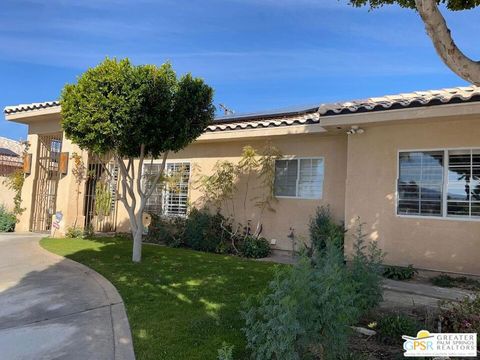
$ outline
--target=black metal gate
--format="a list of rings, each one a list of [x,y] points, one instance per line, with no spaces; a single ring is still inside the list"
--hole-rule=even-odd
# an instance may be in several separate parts
[[[52,222],[52,217],[55,213],[56,209],[56,200],[58,184],[60,177],[59,166],[62,143],[62,134],[57,134],[53,135],[40,135],[38,139],[37,164],[33,210],[31,227],[31,231],[36,232],[47,232],[51,230]]]
[[[84,210],[85,221],[84,225],[86,229],[90,228],[96,232],[112,232],[116,230],[117,200],[118,174],[118,166],[112,158],[108,156],[99,157],[90,155],[88,162],[87,179],[85,185]],[[99,213],[96,203],[96,196],[99,186],[104,186],[110,194],[109,209],[106,213]]]

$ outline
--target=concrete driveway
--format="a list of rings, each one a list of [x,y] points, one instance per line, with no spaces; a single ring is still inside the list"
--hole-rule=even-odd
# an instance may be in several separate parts
[[[116,289],[103,277],[89,268],[75,262],[50,253],[40,247],[38,243],[40,236],[29,234],[0,234],[0,356],[1,360],[40,359],[93,359],[97,360],[110,359],[134,359],[130,330],[123,303]]]

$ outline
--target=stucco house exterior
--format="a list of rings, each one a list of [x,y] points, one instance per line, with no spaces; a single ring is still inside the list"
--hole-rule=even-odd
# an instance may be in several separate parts
[[[388,96],[273,112],[218,117],[192,145],[169,157],[167,169],[186,168],[188,176],[182,177],[180,191],[171,195],[162,190],[155,194],[148,204],[149,210],[168,215],[184,215],[189,205],[202,198],[195,181],[203,174],[209,174],[218,160],[239,161],[243,146],[250,145],[259,149],[268,141],[281,151],[283,158],[277,161],[275,179],[275,212],[266,212],[262,220],[263,234],[277,251],[290,251],[292,247],[292,232],[296,241],[308,241],[308,222],[317,207],[328,204],[335,218],[351,228],[359,216],[370,240],[377,242],[387,254],[386,263],[397,265],[411,264],[421,269],[480,275],[480,88],[471,86]],[[95,160],[66,139],[60,127],[60,104],[56,101],[6,107],[4,111],[7,120],[27,124],[31,158],[22,196],[25,209],[16,231],[43,231],[61,235],[75,222],[82,226],[92,223],[98,231],[128,231],[128,220],[125,209],[115,201],[115,175],[110,186],[112,193],[112,210],[107,219],[96,220],[91,205],[94,200],[94,180],[87,180],[78,185],[72,173],[74,162],[70,159],[73,152],[81,155],[90,173],[98,171]],[[253,220],[258,214],[258,208],[249,204],[246,217]],[[351,237],[347,236],[345,247],[347,255],[351,252]],[[252,198],[261,188],[253,186]],[[242,199],[236,199],[240,208]],[[245,185],[240,181],[238,189]]]

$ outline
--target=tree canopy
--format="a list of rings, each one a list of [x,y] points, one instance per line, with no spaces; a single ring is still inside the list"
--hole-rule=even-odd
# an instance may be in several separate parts
[[[416,0],[349,0],[350,4],[357,7],[368,6],[372,8],[377,8],[381,7],[385,5],[389,5],[396,4],[404,8],[416,9]],[[447,9],[454,11],[465,10],[472,9],[480,5],[480,0],[436,0],[437,4],[441,4],[445,5]]]
[[[124,157],[140,157],[140,144],[144,145],[145,153],[155,158],[167,151],[178,151],[187,145],[201,134],[214,117],[214,107],[212,103],[213,90],[200,79],[187,74],[178,79],[171,65],[167,63],[160,66],[149,65],[135,66],[127,59],[119,60],[106,58],[100,65],[88,70],[80,76],[76,84],[67,84],[61,95],[62,125],[67,137],[82,148],[98,154],[102,154],[113,151]]]
[[[143,212],[147,201],[159,182],[164,180],[163,174],[169,152],[175,152],[185,147],[203,133],[207,125],[213,121],[215,108],[212,103],[213,90],[199,78],[195,78],[188,74],[178,78],[171,65],[167,63],[160,66],[149,65],[133,66],[128,59],[119,60],[106,58],[100,65],[88,70],[80,76],[76,84],[69,84],[64,87],[61,96],[62,125],[67,137],[82,148],[97,155],[112,154],[119,169],[120,186],[117,199],[123,203],[128,213],[134,242],[132,260],[138,263],[141,259],[141,249],[143,229]],[[162,157],[161,168],[155,176],[147,182],[143,170],[143,165],[146,158],[154,159]],[[108,173],[108,168],[104,165],[104,170]]]

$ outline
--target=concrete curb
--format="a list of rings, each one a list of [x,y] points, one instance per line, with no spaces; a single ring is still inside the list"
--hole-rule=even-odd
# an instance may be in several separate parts
[[[92,269],[80,263],[56,254],[50,252],[40,246],[39,242],[42,238],[39,238],[36,244],[41,251],[49,256],[60,260],[65,264],[75,269],[94,280],[102,289],[107,302],[110,308],[111,319],[112,323],[112,329],[114,337],[114,346],[115,360],[135,360],[131,332],[123,300],[115,287],[104,277]]]

